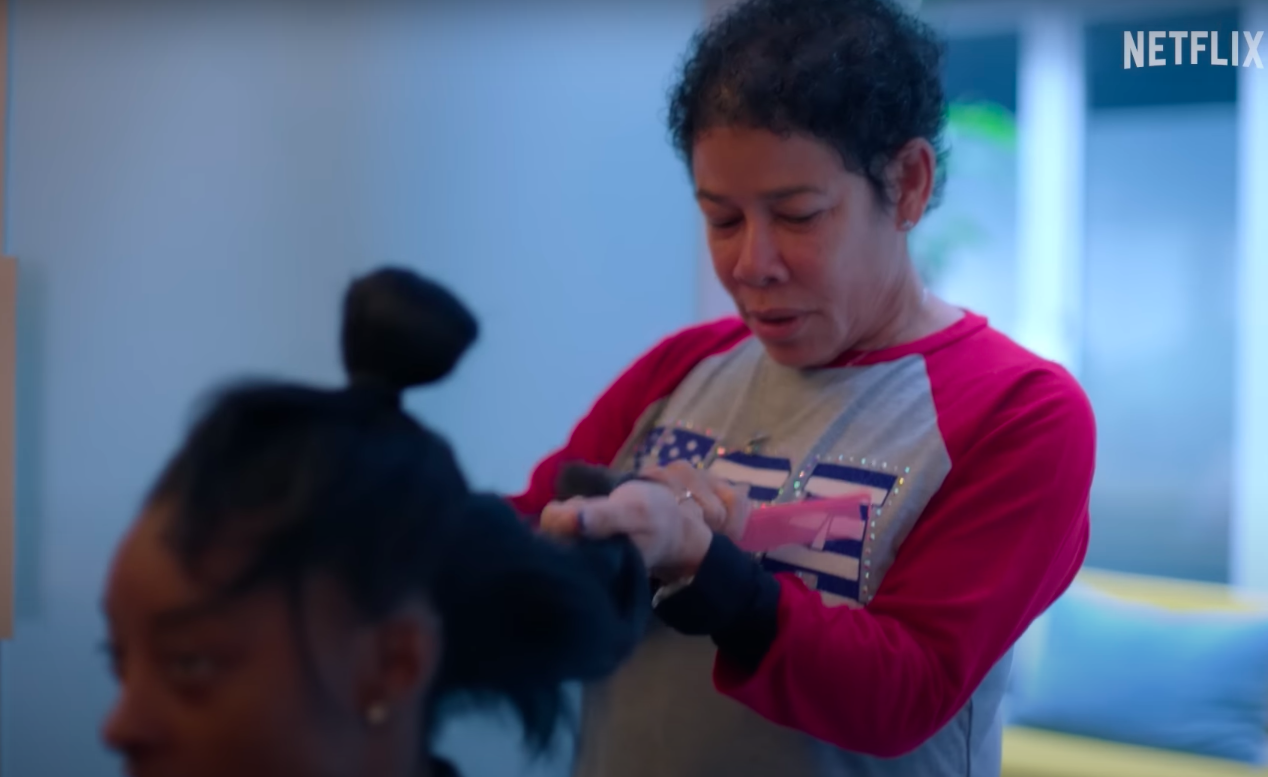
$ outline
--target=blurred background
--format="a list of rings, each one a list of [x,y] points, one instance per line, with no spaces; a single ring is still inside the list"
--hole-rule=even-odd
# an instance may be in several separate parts
[[[112,687],[94,646],[103,635],[97,597],[109,553],[202,391],[243,373],[337,382],[337,302],[348,279],[372,265],[403,263],[444,280],[470,302],[483,322],[483,339],[455,378],[415,400],[414,409],[454,439],[477,486],[513,492],[623,366],[671,330],[730,311],[709,271],[688,175],[666,141],[665,95],[692,32],[724,3],[680,0],[490,3],[171,4],[9,0],[6,255],[18,258],[16,637],[0,646],[0,776],[87,777],[117,773],[95,736]],[[1268,115],[1268,75],[1262,69],[1202,66],[1123,70],[1123,30],[1268,30],[1268,3],[1135,1],[985,2],[927,0],[912,5],[947,36],[951,153],[946,201],[913,232],[913,248],[931,287],[1075,372],[1094,402],[1100,432],[1090,567],[1266,591],[1268,587]],[[470,774],[565,775],[569,758],[524,766],[513,736],[494,718],[471,718],[446,731],[444,746]]]

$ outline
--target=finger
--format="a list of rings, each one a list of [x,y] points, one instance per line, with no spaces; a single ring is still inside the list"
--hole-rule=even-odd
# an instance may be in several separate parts
[[[583,498],[578,497],[563,501],[550,502],[542,511],[539,526],[539,530],[543,533],[555,536],[574,536],[579,533],[580,516],[587,500]]]
[[[644,475],[649,479],[662,484],[674,491],[680,503],[691,501],[696,504],[705,523],[714,531],[721,531],[728,519],[728,512],[726,506],[718,494],[714,478],[682,461],[676,461],[665,467],[650,470]]]
[[[713,531],[721,531],[729,519],[728,491],[730,487],[728,481],[694,467],[687,467],[681,474],[694,499],[700,504],[707,524]]]
[[[700,471],[698,466],[690,463],[686,460],[682,459],[676,459],[664,467],[669,471],[679,474],[684,474],[688,475]]]
[[[645,518],[636,516],[632,505],[606,500],[600,500],[585,506],[580,526],[584,537],[595,539],[602,539],[619,536],[627,538],[637,550],[646,568],[650,571],[659,564],[663,555],[664,541],[656,536],[655,532],[650,531]]]
[[[615,501],[608,498],[601,498],[587,501],[584,505],[579,505],[573,525],[582,536],[598,539],[619,535],[633,535],[646,529],[646,519],[643,511],[638,506]]]
[[[726,480],[714,479],[714,491],[726,508],[728,513],[745,508],[750,502],[748,495],[750,487],[745,485],[736,484]]]
[[[728,520],[728,511],[726,506],[715,489],[708,483],[702,479],[692,488],[680,495],[680,499],[688,499],[699,505],[702,518],[712,531],[722,531]]]
[[[636,480],[621,485],[607,497],[587,501],[584,507],[583,529],[588,536],[609,536],[613,534],[656,534],[679,525],[684,518],[693,516],[699,521],[698,506],[693,502],[685,512],[673,489],[658,481]]]
[[[680,492],[687,487],[681,469],[670,466],[664,467],[650,467],[640,473],[640,477],[665,485],[676,492]]]
[[[737,543],[743,536],[754,506],[753,502],[748,497],[748,488],[728,485],[722,493],[724,501],[727,505],[727,521],[722,533]]]
[[[713,476],[709,476],[714,495],[718,498],[724,508],[725,518],[721,527],[716,530],[737,541],[741,537],[752,509],[752,503],[747,495],[749,490],[747,486],[735,484],[727,480]]]
[[[681,469],[672,466],[666,467],[659,467],[650,469],[643,473],[642,477],[652,482],[657,483],[667,488],[678,499],[689,493],[691,488],[691,481]]]
[[[683,460],[676,460],[662,467],[651,467],[646,469],[640,474],[644,477],[655,480],[679,489],[686,489],[697,483],[702,473],[698,468]]]

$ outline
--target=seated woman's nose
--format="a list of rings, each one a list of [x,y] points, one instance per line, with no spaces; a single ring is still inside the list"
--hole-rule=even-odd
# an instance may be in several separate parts
[[[162,717],[149,709],[142,695],[131,691],[125,686],[120,688],[119,694],[102,726],[102,737],[108,747],[133,762],[156,750],[162,739]]]

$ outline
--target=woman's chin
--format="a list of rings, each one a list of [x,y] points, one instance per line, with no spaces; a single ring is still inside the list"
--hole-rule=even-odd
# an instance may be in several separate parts
[[[831,361],[834,356],[825,354],[821,348],[815,348],[813,343],[802,340],[783,340],[771,342],[758,336],[768,356],[774,361],[782,366],[794,369],[807,369],[821,366]]]

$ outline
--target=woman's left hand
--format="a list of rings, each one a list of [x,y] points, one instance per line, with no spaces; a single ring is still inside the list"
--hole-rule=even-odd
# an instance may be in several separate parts
[[[617,487],[606,497],[572,499],[547,505],[541,516],[541,530],[549,534],[598,538],[626,534],[639,550],[651,575],[666,583],[688,578],[694,575],[707,553],[713,538],[713,531],[707,523],[701,505],[690,496],[658,481],[634,480]]]

